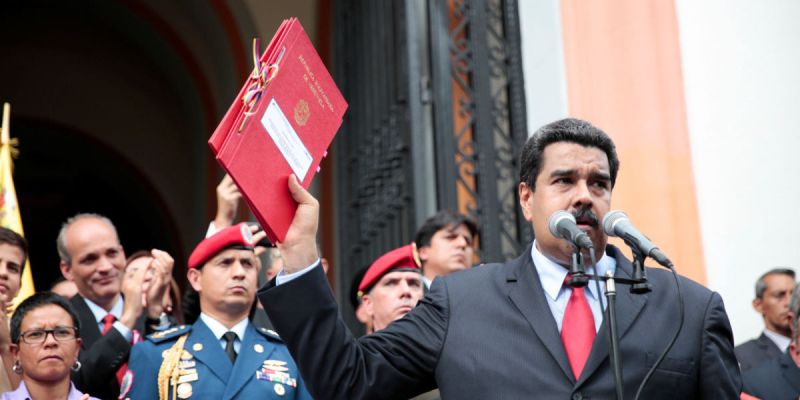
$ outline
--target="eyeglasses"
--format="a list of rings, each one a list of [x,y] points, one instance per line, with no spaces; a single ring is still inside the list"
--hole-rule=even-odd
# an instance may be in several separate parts
[[[77,336],[77,328],[73,327],[57,327],[53,329],[35,329],[20,333],[20,335],[23,341],[28,344],[40,344],[45,342],[48,334],[52,334],[52,335],[56,341],[63,342],[75,340]]]

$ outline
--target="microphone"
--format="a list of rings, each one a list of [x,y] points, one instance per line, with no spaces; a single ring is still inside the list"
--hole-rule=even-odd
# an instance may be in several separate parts
[[[650,257],[663,266],[668,268],[672,268],[673,264],[662,251],[637,229],[633,225],[627,215],[623,211],[617,210],[606,214],[603,220],[603,227],[606,234],[610,236],[620,237],[629,245],[645,255]]]
[[[570,242],[574,245],[580,248],[590,249],[593,248],[593,243],[586,233],[577,226],[575,217],[568,212],[561,210],[554,213],[548,218],[548,226],[551,233],[556,237],[564,239]]]

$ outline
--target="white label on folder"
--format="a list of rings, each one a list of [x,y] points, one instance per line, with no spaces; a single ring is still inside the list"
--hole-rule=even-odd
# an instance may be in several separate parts
[[[313,160],[312,156],[276,102],[272,97],[268,106],[261,119],[262,124],[280,152],[292,169],[297,178],[302,182],[304,180]]]

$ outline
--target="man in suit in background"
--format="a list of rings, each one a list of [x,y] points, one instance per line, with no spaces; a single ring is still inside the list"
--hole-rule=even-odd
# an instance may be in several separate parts
[[[571,244],[552,235],[548,229],[548,219],[555,211],[567,211],[576,216],[577,224],[593,241],[598,274],[612,273],[619,278],[632,278],[632,265],[617,248],[610,246],[599,223],[608,211],[619,164],[613,142],[605,133],[583,120],[564,119],[542,127],[526,142],[521,155],[519,194],[524,217],[532,224],[536,239],[518,259],[500,264],[489,264],[441,277],[434,282],[429,293],[408,315],[376,333],[355,340],[337,312],[337,306],[318,261],[315,242],[320,204],[291,176],[288,187],[299,207],[281,248],[285,270],[258,294],[279,333],[284,337],[314,398],[354,399],[406,398],[438,386],[443,399],[487,398],[604,399],[614,398],[614,380],[609,361],[609,344],[600,294],[591,285],[582,289],[565,285],[573,249]],[[642,399],[738,399],[742,381],[733,351],[732,333],[720,296],[684,277],[679,277],[685,315],[678,339],[641,394]],[[618,290],[616,309],[626,396],[631,398],[680,325],[678,294],[671,272],[655,268],[647,270],[652,292],[642,296],[626,290]]]
[[[791,332],[789,314],[789,303],[792,292],[795,286],[795,273],[792,269],[784,268],[775,268],[762,275],[755,284],[755,298],[752,303],[753,307],[763,318],[765,329],[759,337],[741,344],[734,349],[743,372],[759,365],[771,359],[779,357],[789,347]]]
[[[137,335],[149,332],[150,326],[157,324],[163,311],[162,299],[171,279],[173,260],[166,252],[153,250],[154,260],[150,267],[156,270],[150,287],[144,289],[143,282],[148,268],[139,269],[135,276],[122,282],[126,258],[113,223],[108,218],[95,214],[78,214],[63,223],[57,239],[57,249],[61,259],[60,266],[64,278],[75,283],[78,293],[70,301],[80,319],[82,342],[79,360],[82,366],[78,371],[73,373],[73,381],[79,390],[103,399],[116,399],[120,392],[120,383],[132,345]],[[146,308],[143,303],[143,292],[147,300]]]
[[[790,344],[785,352],[777,357],[763,363],[759,366],[746,371],[742,375],[744,385],[743,392],[765,400],[797,400],[800,394],[800,287],[796,287],[792,295],[789,315],[791,331]]]
[[[473,248],[478,230],[476,223],[470,218],[462,214],[448,210],[442,210],[427,219],[417,231],[415,236],[415,240],[423,270],[425,287],[430,288],[431,283],[436,277],[446,275],[453,272],[471,268],[473,261]]]

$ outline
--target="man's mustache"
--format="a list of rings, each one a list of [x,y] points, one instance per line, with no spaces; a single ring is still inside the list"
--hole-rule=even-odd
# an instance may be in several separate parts
[[[575,218],[577,223],[589,225],[596,228],[599,224],[599,220],[595,213],[591,209],[587,208],[581,208],[572,213]]]

